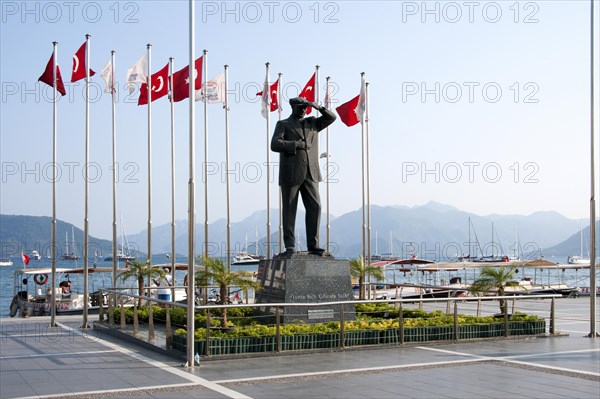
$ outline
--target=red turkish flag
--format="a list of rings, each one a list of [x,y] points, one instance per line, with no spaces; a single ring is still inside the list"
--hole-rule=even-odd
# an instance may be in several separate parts
[[[182,69],[178,71],[173,74],[173,101],[178,102],[190,97],[189,96],[189,66],[187,66]],[[194,73],[195,77],[194,82],[194,90],[200,90],[202,85],[202,57],[199,57],[195,62],[194,69]]]
[[[357,95],[356,97],[345,103],[337,107],[336,110],[340,117],[343,123],[350,127],[355,125],[360,122],[356,113],[356,109],[358,104],[360,95]]]
[[[28,256],[24,253],[22,251],[22,261],[24,264],[25,265],[29,265],[30,260],[29,256]]]
[[[314,102],[315,100],[315,89],[316,71],[309,80],[302,91],[300,92],[299,97],[304,98],[308,101],[310,102]],[[306,109],[306,113],[307,115],[311,113],[312,109],[312,107],[307,107]]]
[[[86,43],[85,41],[73,57],[73,61],[71,82],[75,82],[82,79],[86,78]],[[89,73],[90,77],[96,73],[90,68]]]
[[[278,79],[271,85],[270,90],[270,98],[271,102],[270,107],[270,111],[272,112],[276,111],[279,107],[278,96],[278,87],[279,79]]]
[[[279,80],[278,78],[270,87],[270,99],[270,112],[273,112],[277,110],[279,106],[278,97],[278,86]],[[256,93],[257,96],[263,96],[263,91]]]
[[[54,80],[53,72],[54,56],[54,52],[53,52],[47,65],[43,73],[38,80],[54,88],[53,78]],[[56,72],[56,84],[57,90],[61,95],[65,96],[66,92],[58,64],[57,63]]]
[[[151,96],[151,100],[154,101],[168,94],[169,64],[168,66],[168,62],[161,70],[151,75],[152,92]],[[147,84],[145,83],[140,86],[140,95],[138,101],[138,105],[143,105],[148,104],[148,93]]]

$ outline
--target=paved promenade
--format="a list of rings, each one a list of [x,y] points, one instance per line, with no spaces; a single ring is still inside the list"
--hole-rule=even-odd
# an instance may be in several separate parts
[[[498,398],[598,398],[600,394],[600,338],[592,339],[584,337],[589,331],[589,298],[557,300],[557,329],[568,336],[541,338],[520,338],[482,342],[439,343],[435,345],[397,346],[320,353],[205,361],[191,372],[181,366],[181,361],[93,329],[80,330],[81,316],[60,317],[59,328],[48,328],[48,318],[14,319],[0,319],[0,399],[31,397],[185,398]],[[541,314],[546,313],[547,303],[539,308]]]

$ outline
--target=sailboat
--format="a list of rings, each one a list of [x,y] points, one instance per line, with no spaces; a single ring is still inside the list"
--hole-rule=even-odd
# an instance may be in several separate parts
[[[491,250],[492,254],[487,256],[483,256],[480,261],[490,263],[505,262],[509,262],[509,257],[503,254],[503,249],[499,240],[498,244],[500,251],[497,255],[494,251],[495,250],[494,235],[495,230],[494,228],[494,224],[492,221],[491,242]]]
[[[121,244],[117,248],[117,259],[120,261],[136,260],[136,257],[130,254],[128,250],[128,244],[121,216]],[[109,255],[104,258],[104,261],[112,261],[113,259],[112,250]]]
[[[375,253],[373,254],[371,254],[371,261],[378,261],[382,260],[382,254],[381,256],[378,252],[378,232],[376,229],[375,234]]]
[[[522,259],[521,249],[520,246],[520,242],[518,234],[517,226],[515,226],[515,241],[514,245],[513,256],[510,256],[509,259],[511,261],[521,261]]]
[[[508,262],[510,258],[506,255],[502,254],[504,252],[500,242],[497,242],[501,253],[496,254],[494,250],[495,249],[494,236],[495,229],[494,228],[494,224],[492,221],[491,242],[491,255],[484,255],[483,250],[480,244],[475,230],[470,217],[468,219],[469,228],[468,251],[468,255],[463,255],[458,257],[458,261],[463,262],[484,262],[489,263]],[[472,245],[471,236],[471,232],[473,232],[475,239],[474,243],[476,248],[481,255],[480,256],[471,253]]]
[[[243,249],[234,256],[234,260],[231,265],[241,266],[240,265],[248,266],[251,265],[258,265],[260,261],[263,257],[258,255],[258,229],[256,229],[256,237],[255,250],[255,254],[251,254],[247,252],[248,247],[248,243],[247,234],[246,235],[245,244]]]
[[[394,255],[393,250],[393,233],[390,229],[389,234],[389,245],[388,243],[389,249],[388,247],[389,252],[381,254],[381,255],[378,260],[393,261],[394,261],[398,259],[398,257]]]
[[[459,256],[458,259],[459,262],[476,262],[480,261],[483,257],[483,252],[479,243],[476,232],[475,232],[471,222],[471,218],[469,216],[468,221],[468,254]],[[481,254],[481,257],[471,253],[472,247],[471,234],[472,230],[475,236],[475,243],[477,248]]]
[[[567,259],[567,263],[570,264],[582,264],[589,265],[590,261],[589,256],[587,259],[583,257],[583,230],[580,222],[580,255],[568,256]]]
[[[69,247],[68,232],[65,232],[66,237],[65,246],[65,252],[62,257],[63,260],[77,260],[81,257],[77,255],[74,234],[74,226],[72,226],[72,245],[70,249]]]

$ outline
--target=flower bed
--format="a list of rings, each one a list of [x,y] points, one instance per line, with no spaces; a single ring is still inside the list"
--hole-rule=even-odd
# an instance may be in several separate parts
[[[210,355],[219,355],[261,352],[276,352],[276,335],[264,335],[262,336],[225,336],[210,338]],[[338,348],[340,344],[340,332],[310,334],[306,333],[294,335],[281,335],[281,351],[287,351],[326,348]],[[349,330],[344,333],[344,346],[379,345],[400,344],[399,328],[389,328],[381,330]],[[420,342],[450,340],[454,338],[454,326],[425,326],[425,327],[404,328],[404,342]],[[491,324],[471,324],[459,326],[458,339],[490,338],[504,336],[504,323],[493,323]],[[533,335],[544,334],[546,329],[545,319],[536,321],[510,321],[509,326],[509,335]],[[173,340],[173,347],[177,350],[185,351],[186,345],[186,339],[185,330],[177,330]],[[196,334],[195,347],[195,353],[204,354],[206,341]]]
[[[319,324],[292,323],[279,326],[279,338],[274,324],[258,324],[258,320],[265,320],[251,316],[250,308],[240,309],[231,309],[236,324],[230,322],[231,328],[219,328],[218,311],[211,318],[211,326],[208,353],[212,355],[222,355],[261,352],[290,351],[340,347],[342,338],[344,347],[367,345],[392,345],[401,343],[490,338],[503,336],[505,327],[503,320],[492,316],[480,317],[459,314],[456,318],[457,328],[455,332],[455,317],[440,311],[427,312],[417,309],[404,309],[400,319],[398,308],[382,303],[365,303],[356,306],[357,320],[344,323],[343,338],[340,332],[340,322],[335,321]],[[533,335],[544,334],[546,330],[546,321],[538,317],[521,313],[511,314],[508,326],[508,335]],[[197,328],[194,333],[195,345],[195,353],[206,354],[206,312],[196,314],[195,320]],[[175,350],[186,351],[187,331],[179,327],[173,337],[173,346]],[[185,309],[171,309],[171,322],[182,327],[185,323]],[[164,320],[166,309],[159,307],[153,307],[153,314],[159,320]],[[148,319],[147,309],[142,308],[138,311],[140,320]],[[127,309],[126,314],[127,320],[132,317],[132,309]],[[115,312],[116,318],[120,312]]]

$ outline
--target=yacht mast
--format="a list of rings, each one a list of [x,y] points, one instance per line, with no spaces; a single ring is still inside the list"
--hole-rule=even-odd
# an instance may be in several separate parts
[[[73,255],[76,255],[76,249],[74,233],[74,226],[72,226],[72,249]]]

